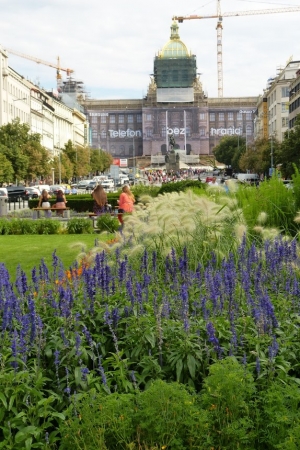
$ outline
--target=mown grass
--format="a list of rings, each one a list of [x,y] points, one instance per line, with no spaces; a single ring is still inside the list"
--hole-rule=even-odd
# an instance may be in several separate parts
[[[5,264],[12,278],[15,279],[16,270],[19,264],[24,272],[29,276],[34,266],[38,267],[41,260],[44,259],[49,268],[51,264],[53,251],[56,250],[56,254],[62,261],[64,267],[68,268],[75,261],[77,256],[81,251],[82,247],[89,249],[94,248],[96,239],[103,240],[107,239],[102,235],[88,234],[83,234],[79,235],[5,235],[0,237],[0,262]],[[110,235],[107,235],[108,240]]]

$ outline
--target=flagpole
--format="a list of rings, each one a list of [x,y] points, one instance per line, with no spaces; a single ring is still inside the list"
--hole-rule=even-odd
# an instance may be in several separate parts
[[[168,154],[168,111],[166,111],[166,151]]]
[[[184,130],[185,128],[184,139],[185,153],[187,156],[187,152],[186,137],[186,112],[184,109]]]

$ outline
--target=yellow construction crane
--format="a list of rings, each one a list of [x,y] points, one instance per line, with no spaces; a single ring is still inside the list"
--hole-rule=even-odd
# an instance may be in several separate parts
[[[38,64],[42,64],[56,69],[56,76],[58,88],[61,84],[61,80],[62,78],[60,72],[61,71],[67,72],[67,76],[70,76],[74,71],[74,70],[67,68],[62,68],[60,65],[60,59],[61,58],[57,57],[57,64],[51,63],[48,62],[38,58],[27,55],[11,49],[7,48],[5,48],[6,51],[10,53],[35,62]]]
[[[295,12],[300,11],[300,6],[271,9],[254,10],[246,11],[233,12],[221,13],[220,0],[217,0],[217,14],[211,15],[198,15],[176,16],[173,17],[173,20],[177,20],[180,24],[185,20],[201,19],[218,18],[217,27],[216,25],[217,35],[217,55],[218,77],[218,97],[223,97],[223,65],[222,61],[223,57],[222,52],[222,30],[223,28],[222,23],[223,17],[235,17],[251,15],[269,14],[278,13],[291,12]]]

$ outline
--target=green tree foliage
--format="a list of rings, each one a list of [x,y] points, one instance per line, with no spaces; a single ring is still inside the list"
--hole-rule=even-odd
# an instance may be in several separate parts
[[[65,171],[68,176],[68,178],[77,177],[87,176],[91,171],[90,164],[90,149],[85,147],[74,146],[71,140],[70,140],[65,144],[65,148],[63,150],[63,158],[65,163],[68,167]]]
[[[48,175],[50,169],[49,162],[49,156],[46,150],[40,143],[40,135],[35,133],[31,134],[29,125],[25,123],[21,124],[19,119],[15,119],[14,121],[0,127],[0,154],[6,158],[11,164],[13,171],[13,178],[19,180],[26,180],[36,176]]]
[[[13,180],[14,172],[13,167],[11,163],[6,157],[5,155],[1,153],[1,148],[0,150],[0,183],[8,182],[12,182]]]
[[[239,160],[239,166],[242,171],[246,171],[249,170],[255,173],[263,173],[268,174],[271,166],[271,155],[272,147],[273,145],[274,163],[275,165],[275,155],[277,150],[280,144],[274,139],[272,143],[269,139],[263,138],[256,140],[242,155]]]
[[[91,153],[90,163],[91,165],[91,169],[93,173],[98,174],[108,170],[113,163],[113,159],[111,155],[107,152],[101,149],[90,149]]]
[[[246,146],[245,139],[239,136],[224,136],[221,140],[219,144],[214,148],[213,152],[215,157],[216,157],[217,161],[231,167],[235,170],[239,169],[238,162],[241,156],[246,150]]]
[[[295,122],[295,127],[291,130],[286,132],[283,141],[281,145],[278,149],[276,153],[276,163],[281,165],[281,169],[282,175],[286,178],[290,178],[294,172],[293,164],[300,169],[300,115],[298,115]]]

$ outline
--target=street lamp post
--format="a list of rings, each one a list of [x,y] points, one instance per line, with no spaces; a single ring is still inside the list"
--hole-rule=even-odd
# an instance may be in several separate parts
[[[61,155],[60,142],[58,145],[58,152],[59,150],[58,156],[59,158],[58,162],[59,174],[59,184],[61,184]]]
[[[271,171],[270,175],[272,176],[273,175],[274,167],[274,160],[273,145],[273,133],[271,136],[271,154],[270,152],[271,160],[271,168],[270,173]]]
[[[52,172],[52,185],[56,184],[55,183],[55,168],[51,168]]]

